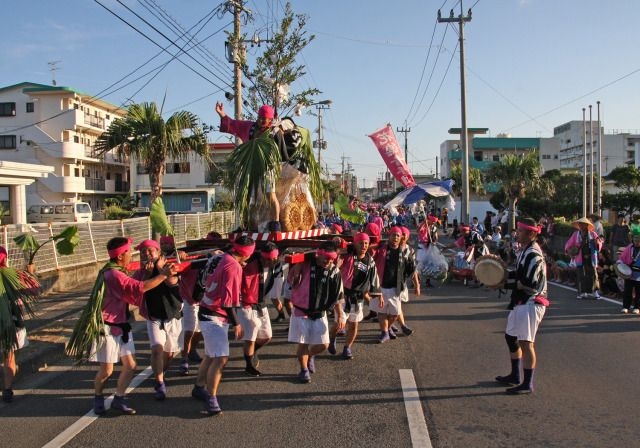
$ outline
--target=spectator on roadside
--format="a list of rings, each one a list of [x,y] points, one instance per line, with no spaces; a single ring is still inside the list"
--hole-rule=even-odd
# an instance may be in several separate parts
[[[594,230],[594,225],[588,218],[584,217],[573,222],[572,226],[576,229],[565,245],[565,251],[569,256],[574,257],[578,275],[578,299],[584,299],[592,297],[599,299],[599,294],[596,287],[597,280],[596,271],[598,264],[598,253],[601,249],[602,245],[602,240]]]
[[[627,224],[624,216],[618,216],[617,222],[612,226],[610,234],[610,248],[612,257],[615,262],[619,256],[618,250],[625,247],[631,243],[630,232],[630,228]]]
[[[623,264],[631,267],[631,277],[624,279],[623,306],[621,312],[625,314],[629,313],[630,311],[634,314],[640,314],[640,310],[638,305],[640,301],[640,227],[633,226],[631,231],[632,233],[632,243],[625,247],[617,262],[619,264]]]
[[[602,217],[596,214],[592,214],[589,218],[590,218],[594,227],[594,230],[603,242],[604,240],[604,228],[601,219],[603,218]]]

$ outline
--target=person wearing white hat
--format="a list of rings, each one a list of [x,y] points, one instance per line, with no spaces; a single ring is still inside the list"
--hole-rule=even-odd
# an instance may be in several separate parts
[[[578,299],[585,299],[591,297],[598,299],[600,298],[596,285],[597,278],[596,274],[596,270],[598,263],[598,254],[602,246],[602,240],[594,230],[594,225],[588,218],[584,217],[573,222],[572,225],[576,230],[565,244],[565,252],[574,258],[577,270],[578,284]]]

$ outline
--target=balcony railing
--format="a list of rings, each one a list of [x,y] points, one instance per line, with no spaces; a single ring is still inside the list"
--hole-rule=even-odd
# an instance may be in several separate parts
[[[115,191],[118,192],[129,192],[129,182],[121,181],[115,181]]]
[[[89,115],[85,113],[84,118],[84,123],[93,127],[99,128],[104,130],[105,129],[104,120],[103,118]]]
[[[105,179],[85,178],[85,189],[87,190],[100,191],[106,191],[105,183]]]

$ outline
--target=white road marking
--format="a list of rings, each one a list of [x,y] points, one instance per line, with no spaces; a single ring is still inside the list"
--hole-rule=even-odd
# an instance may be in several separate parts
[[[408,420],[411,438],[413,447],[428,448],[432,447],[421,403],[414,376],[411,369],[400,369],[399,372],[403,394],[404,402]]]
[[[550,281],[548,283],[556,287],[557,287],[573,291],[577,293],[577,289],[574,287],[567,286],[562,284]],[[617,300],[602,296],[597,300],[600,300],[608,302],[615,304],[622,305],[622,302]],[[588,300],[594,300],[592,299],[585,299]]]
[[[45,448],[55,448],[62,447],[92,423],[100,416],[95,415],[92,409],[49,442],[42,447]],[[125,393],[130,393],[152,374],[152,370],[151,366],[149,366],[135,377],[131,382]],[[105,404],[106,410],[110,408],[114,395],[112,395],[105,400]]]

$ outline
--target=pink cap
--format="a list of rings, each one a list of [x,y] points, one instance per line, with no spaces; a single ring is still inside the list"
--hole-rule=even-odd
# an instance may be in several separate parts
[[[339,234],[340,234],[344,231],[343,230],[342,226],[336,223],[333,223],[331,226],[334,231]]]
[[[258,111],[258,117],[264,118],[268,118],[272,119],[275,117],[275,113],[274,108],[268,105],[262,105]]]

